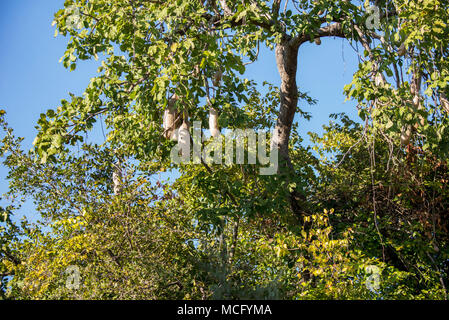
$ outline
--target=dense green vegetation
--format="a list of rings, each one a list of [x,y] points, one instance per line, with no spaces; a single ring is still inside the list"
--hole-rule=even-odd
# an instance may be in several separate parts
[[[55,14],[56,31],[70,38],[62,62],[73,71],[80,60],[101,59],[101,66],[82,96],[75,96],[40,117],[34,150],[25,151],[7,123],[4,110],[0,116],[3,164],[9,168],[9,197],[13,205],[0,210],[0,296],[9,299],[447,299],[449,279],[449,174],[447,161],[449,146],[449,61],[449,1],[421,0],[367,1],[276,1],[67,0],[64,8]],[[296,88],[297,51],[302,44],[326,37],[342,37],[352,44],[361,61],[351,84],[342,87],[348,98],[357,101],[361,122],[336,113],[322,135],[310,134],[311,146],[306,146],[297,132],[298,123],[309,116],[298,107],[315,101]],[[274,129],[273,146],[279,150],[279,168],[275,175],[259,175],[260,164],[172,163],[169,152],[176,143],[164,137],[163,115],[175,93],[177,111],[183,114],[184,123],[200,120],[206,129],[214,109],[219,114],[218,125],[222,129]],[[264,83],[264,87],[243,77],[246,62],[257,63],[259,47],[265,45],[274,50],[282,86]],[[39,216],[39,222],[18,221],[12,217],[25,199],[33,199]],[[100,146],[83,139],[97,121],[105,123],[107,140]],[[160,172],[173,172],[174,180],[163,180]]]

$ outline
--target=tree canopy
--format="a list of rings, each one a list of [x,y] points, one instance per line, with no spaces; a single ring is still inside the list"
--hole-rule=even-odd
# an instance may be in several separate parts
[[[2,297],[12,299],[434,299],[446,299],[449,280],[448,217],[449,86],[449,1],[421,0],[351,1],[167,0],[65,0],[65,6],[54,15],[55,32],[68,38],[67,49],[60,61],[71,71],[83,60],[96,59],[102,63],[82,95],[75,95],[40,116],[33,150],[26,152],[1,113],[0,123],[3,128],[1,154],[9,171],[9,198],[16,200],[9,208],[0,208],[0,268]],[[322,135],[310,133],[311,146],[306,146],[297,128],[309,116],[300,106],[316,102],[297,86],[298,50],[306,43],[321,44],[321,38],[339,37],[351,44],[360,61],[351,83],[341,86],[348,100],[356,101],[360,120],[336,112]],[[227,130],[248,129],[271,132],[266,146],[279,153],[279,165],[274,174],[260,175],[264,163],[219,163],[208,161],[173,163],[171,153],[176,144],[170,130],[182,127],[195,136],[194,120],[213,133],[199,140],[205,149]],[[244,78],[248,63],[257,65],[261,46],[274,51],[281,86]],[[41,218],[37,223],[12,221],[11,217],[24,199],[32,199]],[[93,144],[83,137],[98,121],[106,126],[106,141],[101,145]],[[162,180],[161,173],[169,171],[175,179]],[[241,143],[250,146],[249,135]]]

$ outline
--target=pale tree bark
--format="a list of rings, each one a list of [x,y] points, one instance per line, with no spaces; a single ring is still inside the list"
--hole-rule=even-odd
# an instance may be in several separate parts
[[[280,94],[280,104],[279,115],[274,130],[272,142],[272,147],[278,147],[280,158],[279,173],[284,174],[289,184],[290,178],[296,174],[289,153],[289,144],[291,131],[298,104],[298,88],[296,80],[298,64],[298,52],[301,45],[311,40],[310,34],[302,34],[293,38],[285,36],[281,42],[277,45],[275,50],[276,62],[281,81]],[[306,197],[295,189],[289,193],[289,200],[291,209],[296,216],[301,220],[308,212],[306,204]],[[316,37],[327,37],[331,36],[344,37],[340,23],[336,23],[320,28],[316,32]]]
[[[277,67],[281,78],[280,97],[280,110],[274,132],[273,145],[277,147],[282,158],[281,161],[284,161],[287,166],[291,168],[291,160],[290,160],[288,147],[291,130],[298,102],[298,89],[296,81],[297,67],[298,48],[290,45],[286,40],[277,45],[275,51]]]
[[[294,170],[289,153],[289,145],[290,135],[298,103],[298,89],[296,81],[297,69],[298,50],[299,46],[290,44],[286,39],[277,45],[275,51],[276,61],[281,80],[280,95],[280,110],[276,125],[273,133],[272,146],[278,148],[280,157],[279,173],[285,174],[288,184],[291,177],[295,175]],[[289,193],[289,200],[291,208],[294,214],[299,218],[303,217],[306,212],[305,205],[305,197],[296,190]]]

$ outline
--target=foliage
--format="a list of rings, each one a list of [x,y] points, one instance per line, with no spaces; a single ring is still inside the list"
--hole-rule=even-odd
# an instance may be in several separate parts
[[[1,147],[4,164],[9,170],[9,192],[5,195],[13,205],[0,210],[0,265],[2,298],[21,299],[446,299],[449,280],[448,205],[448,74],[447,1],[413,0],[381,1],[293,1],[283,9],[281,1],[143,1],[66,0],[65,7],[55,14],[56,32],[70,38],[61,62],[72,71],[81,60],[101,59],[101,66],[82,96],[71,95],[71,101],[63,100],[60,106],[41,115],[33,150],[26,153],[1,114],[0,120],[4,135]],[[174,143],[163,137],[162,115],[174,93],[178,97],[177,108],[207,128],[209,108],[217,109],[221,129],[274,129],[286,134],[287,151],[278,140],[284,165],[272,176],[258,175],[260,164],[172,164],[169,155]],[[306,146],[297,131],[298,114],[308,119],[295,100],[312,104],[316,101],[296,88],[297,51],[302,44],[333,36],[345,38],[352,44],[363,48],[353,81],[343,88],[347,98],[357,100],[361,122],[336,113],[322,135],[310,133],[311,146]],[[244,78],[246,63],[257,63],[260,45],[274,50],[281,78],[281,87]],[[38,222],[16,222],[11,217],[26,199],[34,201]],[[102,145],[91,144],[82,137],[98,120],[107,126],[107,138]],[[370,3],[383,8],[377,28],[368,27]],[[119,192],[114,186],[117,169],[121,174]],[[221,73],[221,83],[212,80]],[[375,275],[380,283],[370,283]]]

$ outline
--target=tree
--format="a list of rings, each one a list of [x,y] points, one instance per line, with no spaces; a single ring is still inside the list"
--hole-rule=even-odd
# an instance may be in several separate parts
[[[66,263],[87,260],[92,248],[101,274],[109,274],[106,293],[94,293],[99,297],[220,297],[260,297],[271,291],[285,298],[340,298],[373,297],[446,298],[447,275],[443,274],[447,257],[446,191],[447,175],[448,49],[446,1],[409,0],[389,1],[258,1],[158,1],[136,0],[103,1],[67,0],[64,8],[57,12],[54,20],[58,33],[71,37],[62,60],[65,67],[74,70],[79,60],[101,59],[101,66],[82,96],[71,95],[72,99],[40,116],[34,154],[39,163],[32,163],[33,155],[18,152],[5,163],[12,169],[13,191],[32,195],[42,204],[39,211],[59,226],[64,226],[63,238],[80,234],[77,255]],[[363,48],[363,52],[356,51],[361,60],[352,82],[344,87],[348,98],[357,100],[364,127],[342,116],[340,124],[331,124],[323,137],[312,136],[321,155],[335,153],[337,161],[319,160],[296,133],[295,114],[307,117],[298,106],[300,100],[313,103],[297,86],[298,51],[307,41],[319,45],[324,37],[339,37]],[[170,160],[172,126],[192,131],[191,122],[197,120],[217,134],[219,129],[273,129],[271,147],[279,151],[280,165],[275,175],[258,176],[259,163],[252,165],[233,164],[226,166],[201,162],[176,165]],[[265,82],[266,95],[259,91],[256,82],[243,78],[246,63],[257,63],[260,45],[274,50],[281,83],[279,88]],[[83,136],[99,119],[107,125],[107,140],[102,147],[83,144],[86,158],[77,158],[70,147],[83,142]],[[163,185],[155,186],[145,179],[168,168],[179,170],[180,177],[166,189],[166,195],[158,202],[152,197]],[[131,281],[131,291],[112,290],[118,278],[105,259],[104,254],[114,261],[124,259],[132,270],[125,278]],[[155,240],[144,236],[148,230],[156,232],[155,239],[169,239],[169,244],[159,252],[179,262],[172,271],[165,268],[167,260],[153,266],[155,257],[148,253]],[[111,175],[116,161],[132,163],[128,184],[111,198]],[[362,284],[367,264],[374,264],[382,270],[385,282],[380,290],[367,290]],[[44,252],[60,251],[58,238],[48,235]],[[133,236],[125,250],[119,239],[129,227]],[[65,296],[47,286],[35,296]],[[153,286],[147,292],[137,283],[143,279]],[[156,231],[168,221],[174,222],[169,230]],[[22,249],[29,260],[35,248]],[[144,218],[152,214],[158,229]],[[277,279],[269,270],[278,270],[283,275]],[[335,290],[338,282],[351,289]],[[220,271],[217,275],[209,271],[218,265]],[[166,270],[165,276],[155,276],[158,270]],[[73,181],[83,181],[73,188],[68,188]],[[204,147],[213,144],[212,140],[202,141]],[[54,199],[55,207],[47,205],[49,198]],[[134,267],[138,255],[142,264]],[[81,222],[90,213],[87,225]],[[250,275],[260,274],[260,282]],[[262,251],[267,257],[254,257]],[[59,188],[47,188],[50,182]],[[162,283],[174,284],[164,289]],[[65,219],[73,213],[75,220]]]

